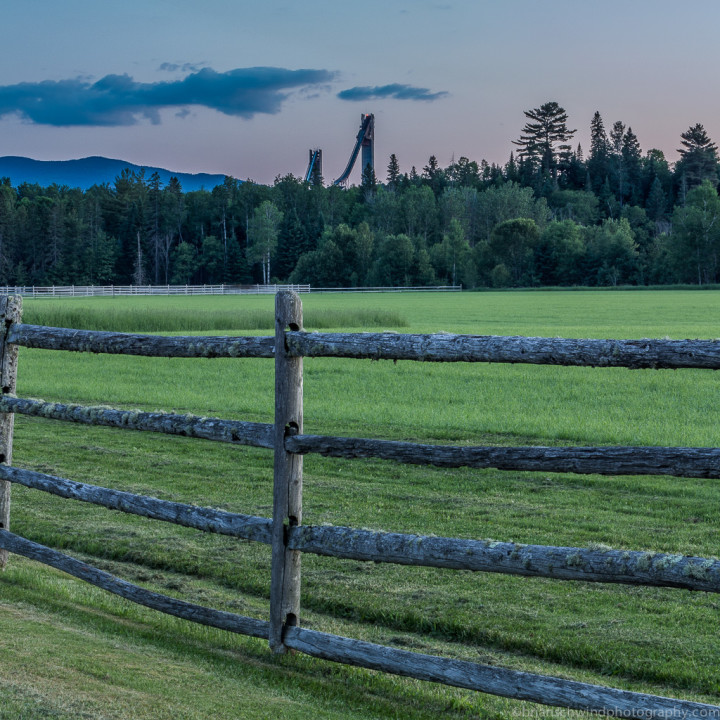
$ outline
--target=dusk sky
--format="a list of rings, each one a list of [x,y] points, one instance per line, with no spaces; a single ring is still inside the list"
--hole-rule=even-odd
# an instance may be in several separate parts
[[[568,111],[570,127],[578,130],[572,142],[588,150],[590,118],[599,109],[608,132],[617,119],[632,127],[644,152],[659,147],[674,162],[682,131],[700,122],[714,141],[720,142],[720,93],[718,89],[718,36],[720,32],[720,4],[715,0],[605,0],[600,4],[579,0],[365,0],[361,2],[326,0],[244,2],[240,0],[126,0],[122,3],[81,0],[0,0],[0,154],[59,160],[98,155],[185,172],[222,173],[270,184],[277,175],[305,173],[309,148],[322,147],[325,179],[329,182],[343,172],[363,113],[375,113],[375,173],[384,181],[390,153],[396,153],[403,172],[422,167],[433,154],[443,167],[461,156],[505,164],[525,122],[524,112],[553,99]],[[359,167],[350,180],[360,183]]]

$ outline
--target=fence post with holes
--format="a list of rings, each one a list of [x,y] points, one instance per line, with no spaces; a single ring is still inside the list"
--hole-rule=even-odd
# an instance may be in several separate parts
[[[302,330],[302,305],[298,295],[287,290],[277,293],[275,303],[275,405],[274,452],[273,528],[269,644],[275,653],[284,653],[287,649],[283,641],[284,627],[297,625],[299,621],[300,589],[300,552],[287,549],[287,528],[301,524],[302,508],[302,455],[290,453],[285,450],[284,441],[287,435],[303,433],[303,357],[289,357],[284,337],[286,330]]]
[[[14,394],[16,389],[18,347],[7,343],[8,331],[13,324],[20,321],[22,309],[22,296],[0,296],[0,381],[2,385],[2,394]],[[14,413],[0,413],[0,462],[7,465],[11,465],[12,457]],[[10,521],[11,482],[0,481],[0,529],[8,530]],[[8,552],[0,548],[0,570],[5,568],[8,558]]]

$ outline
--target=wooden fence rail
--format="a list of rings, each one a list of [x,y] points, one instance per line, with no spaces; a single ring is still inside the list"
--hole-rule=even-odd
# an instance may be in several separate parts
[[[466,362],[515,363],[602,367],[624,367],[636,369],[720,369],[720,340],[608,340],[457,335],[447,334],[416,335],[391,333],[326,333],[290,331],[285,334],[285,345],[289,357],[334,357],[341,358],[407,360],[430,362]],[[242,337],[192,336],[165,336],[78,330],[21,324],[16,324],[8,330],[7,342],[31,348],[162,357],[242,357],[269,358],[274,356],[275,337],[271,336]]]
[[[488,540],[475,540],[372,531],[336,526],[296,526],[283,528],[286,538],[283,546],[294,552],[304,552],[346,559],[550,578],[564,580],[672,587],[720,593],[720,561],[710,558],[614,549],[604,546],[587,548],[534,545]],[[95,504],[106,508],[202,530],[272,545],[274,521],[269,518],[233,513],[128,493],[0,464],[0,480],[40,490],[61,497]]]
[[[193,621],[268,640],[275,653],[295,649],[320,658],[549,705],[586,710],[611,716],[720,718],[720,707],[614,689],[394,649],[300,628],[300,560],[303,552],[342,558],[572,580],[662,586],[720,593],[720,562],[716,559],[612,549],[603,546],[573,548],[368,531],[351,528],[302,526],[302,455],[312,452],[343,458],[377,457],[407,463],[558,472],[613,474],[656,474],[708,478],[720,478],[720,448],[554,447],[457,447],[303,434],[302,357],[341,357],[452,362],[516,362],[607,367],[720,369],[720,342],[694,340],[577,340],[486,336],[304,333],[300,300],[293,292],[277,294],[275,336],[242,338],[166,337],[50,328],[21,324],[19,299],[0,298],[2,390],[0,404],[0,564],[8,551],[33,558],[133,601]],[[270,623],[202,607],[142,589],[51,549],[8,532],[11,483],[150,518],[264,543],[272,546]],[[67,421],[195,437],[275,450],[273,519],[226,512],[132,494],[11,467],[12,417],[16,413]],[[16,347],[25,347],[166,357],[275,358],[275,421],[273,425],[193,416],[54,403],[15,397]]]
[[[297,454],[317,453],[322,455],[349,459],[362,458],[379,458],[403,463],[455,468],[468,467],[508,470],[607,475],[669,475],[677,477],[720,478],[720,448],[599,446],[595,447],[550,447],[536,446],[516,447],[474,446],[462,447],[343,437],[288,434],[281,439],[286,452]],[[58,403],[6,395],[0,397],[0,413],[14,413],[91,425],[96,425],[192,437],[228,443],[275,449],[274,426],[270,424],[166,413]]]
[[[421,335],[388,333],[311,333],[289,332],[286,339],[288,351],[292,356],[404,360],[431,362],[465,362],[518,363],[575,366],[645,368],[687,368],[720,369],[720,340],[612,340],[487,336],[440,334]]]
[[[298,627],[286,627],[283,637],[284,646],[318,658],[507,697],[555,706],[602,713],[609,716],[641,718],[663,718],[674,717],[717,720],[720,716],[720,707],[648,694],[627,691],[492,666],[405,651]],[[5,530],[0,530],[0,544],[12,552],[41,562],[131,601],[190,621],[240,634],[266,639],[270,636],[270,623],[252,618],[200,606],[146,590],[59,552],[20,537]]]
[[[93,331],[48,327],[16,323],[8,332],[7,342],[14,345],[40,349],[158,357],[211,358],[238,358],[243,357],[270,358],[274,357],[274,337],[172,336],[146,335],[101,331]]]
[[[99,406],[88,406],[50,402],[5,395],[0,397],[0,413],[16,413],[83,424],[122,428],[199,438],[228,443],[261,447],[269,449],[274,449],[273,424],[200,417],[189,414],[182,415],[162,412],[146,412],[134,410],[125,410]]]

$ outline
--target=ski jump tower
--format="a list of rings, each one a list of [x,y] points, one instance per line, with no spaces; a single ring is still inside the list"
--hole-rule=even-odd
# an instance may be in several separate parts
[[[309,161],[307,170],[304,179],[305,182],[314,183],[317,178],[322,178],[322,150],[318,148],[309,150]]]
[[[361,114],[360,128],[356,137],[356,141],[344,171],[337,179],[333,181],[333,185],[345,185],[353,169],[359,154],[361,154],[361,166],[363,174],[369,166],[371,172],[374,172],[374,114]],[[322,150],[318,149],[309,150],[309,161],[307,170],[304,178],[305,182],[312,182],[313,177],[322,176]]]
[[[357,159],[358,155],[362,149],[361,160],[362,173],[370,166],[370,171],[374,171],[374,114],[361,114],[361,118],[360,129],[356,137],[356,142],[346,167],[342,174],[332,183],[335,185],[347,184],[346,183]]]

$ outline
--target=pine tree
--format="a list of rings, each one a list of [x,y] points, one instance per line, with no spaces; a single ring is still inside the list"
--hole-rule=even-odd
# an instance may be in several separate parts
[[[681,135],[683,147],[678,149],[681,157],[676,166],[676,175],[684,176],[688,189],[696,186],[709,179],[716,187],[718,183],[718,162],[717,145],[711,141],[702,124],[697,123]]]
[[[557,167],[557,144],[566,143],[574,134],[577,130],[569,130],[567,126],[568,117],[566,111],[556,102],[552,101],[544,104],[539,108],[523,112],[530,121],[524,125],[520,139],[512,142],[520,148],[519,155],[539,164],[541,172],[549,173],[555,176]]]
[[[657,222],[664,218],[667,207],[667,199],[660,180],[657,176],[655,176],[645,205],[648,215],[653,221]]]

